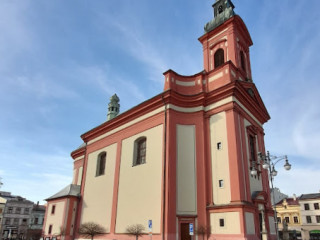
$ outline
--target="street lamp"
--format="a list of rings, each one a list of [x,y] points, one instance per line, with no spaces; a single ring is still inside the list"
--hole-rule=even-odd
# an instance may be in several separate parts
[[[261,164],[263,169],[268,169],[269,171],[269,177],[271,184],[273,194],[274,212],[274,218],[276,229],[277,239],[279,239],[278,229],[278,225],[276,207],[274,192],[273,181],[274,177],[277,176],[277,172],[275,168],[275,165],[282,160],[285,160],[284,169],[288,171],[289,170],[291,169],[291,165],[288,161],[287,155],[281,156],[276,156],[270,155],[269,151],[268,150],[266,155],[263,155],[260,151],[258,154],[258,165]],[[251,171],[252,176],[256,176],[258,172],[257,168],[254,162]]]

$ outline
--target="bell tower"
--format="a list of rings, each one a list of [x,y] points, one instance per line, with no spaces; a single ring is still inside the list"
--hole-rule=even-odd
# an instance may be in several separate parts
[[[217,0],[212,6],[214,15],[212,20],[205,24],[204,28],[205,34],[198,39],[203,44],[203,53],[204,67],[205,71],[209,73],[225,67],[226,64],[231,64],[231,68],[227,72],[228,76],[225,76],[224,83],[225,84],[235,79],[249,82],[252,81],[249,50],[249,47],[253,44],[249,33],[242,19],[234,11],[235,6],[233,4],[231,0]]]

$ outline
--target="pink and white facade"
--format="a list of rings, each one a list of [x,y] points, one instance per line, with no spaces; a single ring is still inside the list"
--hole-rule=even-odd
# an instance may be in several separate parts
[[[208,228],[205,239],[276,239],[276,235],[273,213],[271,206],[267,170],[262,169],[258,162],[257,152],[265,152],[263,124],[270,119],[269,115],[251,78],[249,47],[253,44],[243,20],[233,12],[233,3],[229,0],[218,0],[214,5],[215,18],[205,26],[206,33],[198,39],[203,46],[204,70],[192,76],[182,76],[170,70],[164,73],[164,89],[162,93],[152,98],[81,135],[84,145],[71,153],[74,163],[73,183],[61,193],[49,198],[44,229],[45,237],[52,237],[62,226],[64,233],[60,237],[64,239],[81,239],[76,232],[81,223],[93,221],[105,227],[107,233],[96,238],[107,239],[128,239],[125,230],[128,225],[143,224],[148,232],[148,220],[152,220],[153,226],[152,231],[154,240],[170,240],[191,239],[188,232],[189,223],[193,223],[196,229],[201,226]],[[256,165],[258,169],[258,176],[252,176],[249,172]],[[192,236],[195,240],[201,236]],[[151,239],[147,234],[144,239]]]

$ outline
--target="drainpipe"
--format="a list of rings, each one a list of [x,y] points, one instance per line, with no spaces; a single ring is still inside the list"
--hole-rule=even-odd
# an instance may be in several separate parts
[[[167,106],[164,100],[163,94],[161,97],[165,108],[164,111],[164,143],[163,158],[164,156],[163,163],[163,202],[163,218],[162,240],[165,240],[165,216],[166,198],[166,160],[167,162],[166,153],[167,134]]]

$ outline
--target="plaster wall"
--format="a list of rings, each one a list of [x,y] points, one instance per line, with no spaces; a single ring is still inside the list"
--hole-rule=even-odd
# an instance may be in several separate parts
[[[197,213],[196,194],[196,177],[195,154],[195,125],[177,125],[177,194],[177,214],[187,214],[191,215]]]
[[[162,187],[161,183],[162,177],[163,141],[163,125],[159,125],[123,140],[122,142],[121,157],[119,180],[118,197],[116,223],[116,233],[124,233],[127,226],[134,224],[141,224],[145,226],[146,232],[148,229],[148,220],[152,220],[153,224],[153,233],[160,233],[161,221]],[[146,137],[146,163],[144,164],[133,166],[134,146],[134,141],[142,136]]]
[[[60,201],[56,201],[53,203],[48,203],[47,209],[48,213],[47,214],[46,225],[44,231],[46,235],[48,234],[49,226],[52,225],[52,229],[51,233],[52,235],[59,234],[60,232],[60,227],[63,227],[64,221],[65,212],[66,208],[66,200],[62,200]],[[51,212],[52,212],[52,207],[55,206],[55,210],[53,215]]]
[[[246,227],[246,233],[249,234],[255,234],[255,227],[254,218],[254,214],[249,212],[247,212],[245,213]]]
[[[239,234],[241,233],[240,226],[240,217],[239,212],[227,212],[223,213],[211,213],[210,216],[211,230],[211,234]],[[220,219],[224,219],[224,225],[222,228],[220,225]]]
[[[76,185],[77,183],[77,185],[81,185],[82,176],[83,172],[83,167],[80,167],[78,170],[78,177]]]
[[[117,144],[113,144],[106,147],[93,152],[88,155],[88,161],[84,191],[83,198],[82,210],[81,223],[90,222],[90,221],[95,222],[105,227],[107,233],[110,231],[111,215],[111,211],[112,207],[115,167]],[[102,151],[107,153],[105,169],[105,175],[96,176],[97,162],[98,156]]]
[[[269,225],[270,233],[272,234],[276,234],[276,231],[274,217],[272,216],[267,217],[269,218]]]
[[[228,145],[227,133],[226,122],[226,116],[225,112],[221,112],[210,117],[210,131],[211,149],[212,157],[211,155],[212,167],[212,187],[213,199],[215,204],[227,204],[231,201],[230,178],[229,166]],[[223,186],[219,186],[219,181],[223,180]],[[221,147],[222,148],[218,149],[218,144],[221,143]]]

